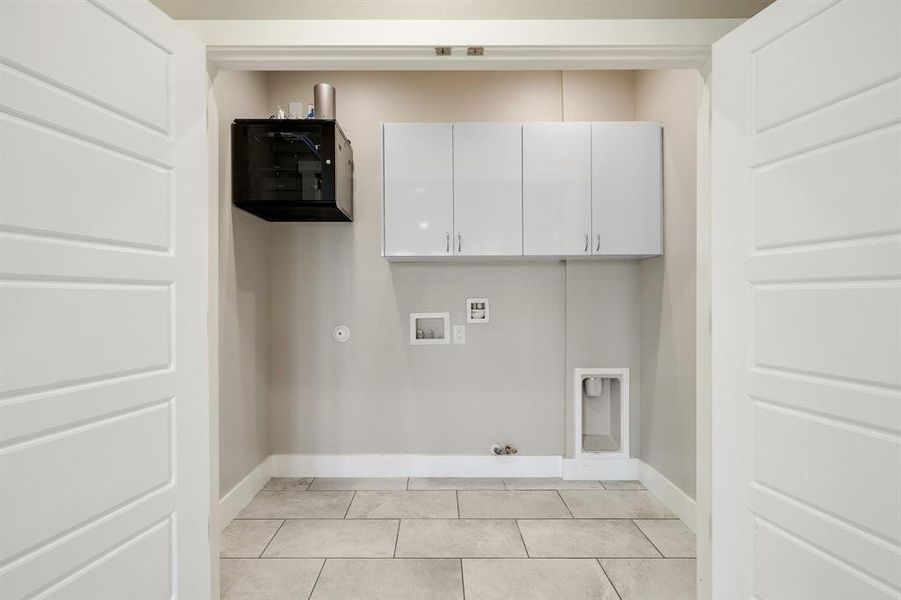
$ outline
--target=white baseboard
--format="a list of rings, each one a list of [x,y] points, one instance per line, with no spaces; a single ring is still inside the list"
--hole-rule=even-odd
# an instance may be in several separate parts
[[[221,530],[225,528],[250,501],[257,492],[264,486],[271,476],[272,455],[258,465],[236,485],[219,500],[218,523]]]
[[[652,467],[644,462],[640,462],[638,478],[642,483],[693,531],[697,531],[697,506],[696,501]]]
[[[466,455],[385,455],[381,454],[347,455],[311,455],[284,454],[270,456],[271,475],[286,477],[559,477],[562,473],[560,456],[545,456],[516,455],[510,456]]]
[[[221,499],[219,505],[218,523],[222,529],[243,509],[272,476],[283,477],[560,477],[571,480],[639,480],[694,531],[697,523],[696,502],[651,466],[636,458],[609,458],[573,459],[550,455],[533,456],[527,455],[500,456],[462,455],[315,455],[282,454],[269,456]]]
[[[614,458],[576,458],[572,459],[568,458],[563,459],[562,478],[569,480],[634,480],[638,478],[640,460],[633,458],[627,458],[618,457]]]

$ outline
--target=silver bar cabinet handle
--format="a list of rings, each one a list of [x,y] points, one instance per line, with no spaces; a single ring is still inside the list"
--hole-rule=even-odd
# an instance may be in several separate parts
[[[448,231],[445,236],[446,246],[446,252],[449,253],[450,251],[450,234]]]
[[[590,246],[590,234],[586,233],[585,236],[585,244],[584,251],[588,253]]]
[[[600,233],[596,233],[596,239],[597,239],[595,251],[599,253],[601,242],[601,237]]]
[[[457,237],[457,250],[458,252],[462,252],[462,233],[458,232]]]

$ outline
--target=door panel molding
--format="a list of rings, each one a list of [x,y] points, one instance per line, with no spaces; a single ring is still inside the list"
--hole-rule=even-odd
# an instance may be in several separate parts
[[[0,224],[0,475],[0,527],[0,596],[10,600],[31,597],[207,598],[212,587],[210,541],[210,445],[208,289],[209,217],[205,48],[150,3],[109,0],[6,0],[0,3],[0,125],[3,129]],[[64,161],[52,173],[67,183],[36,179],[55,164],[45,158],[53,151]]]
[[[901,211],[897,165],[901,152],[897,126],[901,119],[901,37],[901,3],[845,0],[838,2],[776,2],[713,46],[712,222],[713,514],[713,598],[792,596],[828,589],[840,597],[891,598],[901,589],[901,470]]]

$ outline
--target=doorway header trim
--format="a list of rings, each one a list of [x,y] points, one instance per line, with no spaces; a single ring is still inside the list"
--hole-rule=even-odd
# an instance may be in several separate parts
[[[210,63],[220,69],[239,70],[472,70],[701,68],[709,61],[711,44],[742,23],[744,19],[631,19],[627,20],[184,20],[179,23],[206,44]],[[485,47],[484,56],[467,56],[468,47]],[[451,47],[450,56],[436,56],[435,46]]]

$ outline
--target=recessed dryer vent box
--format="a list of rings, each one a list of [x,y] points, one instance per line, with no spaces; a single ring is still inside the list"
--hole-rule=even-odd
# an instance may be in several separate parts
[[[410,341],[411,345],[427,345],[448,344],[450,341],[449,318],[449,313],[410,313]]]
[[[574,372],[573,389],[573,409],[575,428],[573,455],[576,459],[597,458],[629,458],[629,368],[576,368]]]

